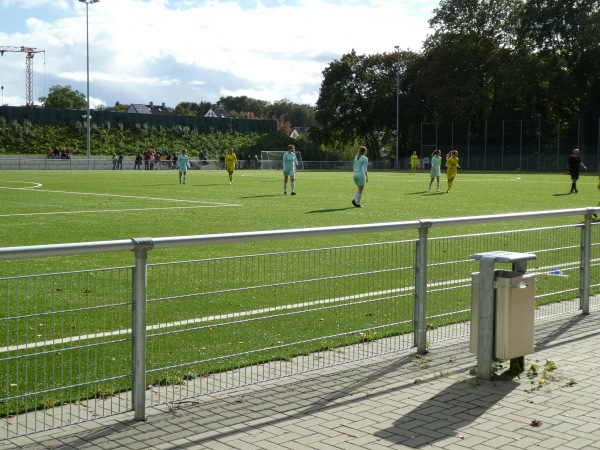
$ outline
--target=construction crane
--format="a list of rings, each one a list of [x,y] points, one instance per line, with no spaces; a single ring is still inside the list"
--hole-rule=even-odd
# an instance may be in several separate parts
[[[26,106],[33,107],[33,68],[32,70],[33,62],[33,58],[36,53],[41,53],[46,51],[44,50],[22,46],[18,47],[4,46],[0,46],[0,56],[4,56],[4,52],[17,52],[26,53]],[[4,86],[1,87],[4,89]]]

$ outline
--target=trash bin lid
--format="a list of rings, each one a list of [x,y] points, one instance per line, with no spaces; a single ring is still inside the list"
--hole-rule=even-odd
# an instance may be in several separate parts
[[[492,252],[488,252],[478,253],[471,255],[471,259],[480,260],[484,258],[488,259],[492,259],[495,261],[505,263],[511,263],[520,261],[531,260],[538,258],[535,254],[531,253],[510,252],[504,251],[494,251]]]

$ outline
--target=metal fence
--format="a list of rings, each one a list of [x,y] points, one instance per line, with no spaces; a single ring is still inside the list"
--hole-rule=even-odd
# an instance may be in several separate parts
[[[593,294],[600,289],[599,227],[591,220],[596,208],[319,228],[20,247],[0,249],[1,260],[133,251],[133,266],[0,278],[4,312],[0,318],[2,378],[0,384],[0,440],[133,410],[135,419],[144,420],[146,406],[172,402],[414,347],[419,354],[437,342],[468,335],[470,326],[471,274],[479,269],[472,254],[497,250],[536,253],[537,257],[528,270],[537,274],[536,318],[580,310],[585,314],[597,303]],[[209,246],[267,240],[290,240],[290,251],[149,264],[148,253],[161,249]],[[571,216],[576,222],[568,225],[462,235],[430,236],[430,229],[523,220],[538,221]],[[293,250],[293,240],[360,233],[397,233],[400,238],[369,244]]]
[[[482,122],[442,122],[420,123],[420,147],[418,151],[420,159],[429,159],[434,149],[442,149],[443,154],[452,149],[459,150],[461,168],[470,170],[519,171],[564,171],[568,157],[574,148],[579,148],[583,159],[590,170],[600,169],[600,118],[576,118],[568,121],[515,120],[490,120]]]
[[[0,170],[113,170],[113,162],[110,156],[99,157],[94,155],[90,158],[83,156],[74,156],[70,159],[58,159],[35,156],[4,157],[0,156]],[[334,171],[341,170],[352,171],[352,161],[302,161],[302,170],[329,170]],[[256,170],[261,169],[282,170],[281,162],[275,164],[271,161],[244,161],[239,161],[239,170]],[[224,163],[214,160],[190,160],[191,170],[224,170]],[[149,163],[147,168],[153,170],[160,170],[175,169],[175,161],[161,161]],[[390,161],[370,161],[369,170],[384,170],[392,168]],[[136,170],[134,157],[124,157],[120,170]],[[146,171],[146,165],[143,161],[138,169]]]

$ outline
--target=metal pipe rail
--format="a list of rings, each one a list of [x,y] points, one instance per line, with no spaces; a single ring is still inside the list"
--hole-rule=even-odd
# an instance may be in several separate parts
[[[132,394],[135,420],[145,420],[146,358],[147,261],[149,252],[154,249],[163,249],[280,240],[385,232],[417,230],[419,234],[414,262],[415,266],[414,288],[415,292],[414,307],[414,340],[418,354],[426,353],[427,326],[426,322],[428,249],[428,233],[431,228],[465,225],[574,216],[584,216],[581,238],[580,267],[580,304],[583,314],[589,314],[591,222],[593,214],[600,211],[600,207],[580,208],[519,213],[434,219],[426,219],[398,222],[278,230],[152,238],[148,237],[118,240],[0,248],[0,260],[7,260],[114,252],[133,251],[135,256],[132,281],[132,371],[133,377]]]

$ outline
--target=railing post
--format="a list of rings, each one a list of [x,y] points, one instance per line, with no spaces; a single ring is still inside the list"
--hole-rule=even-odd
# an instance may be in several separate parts
[[[415,269],[415,296],[413,325],[414,329],[414,340],[418,354],[425,354],[427,351],[427,334],[426,336],[427,327],[426,323],[427,311],[426,294],[427,296],[427,273],[428,251],[428,231],[432,225],[432,221],[422,221],[419,230],[419,239],[416,244]]]
[[[584,217],[584,225],[581,232],[581,246],[580,269],[580,309],[582,310],[582,314],[589,315],[590,280],[591,245],[591,230],[592,214],[594,214],[594,210],[589,208]]]
[[[480,259],[479,288],[478,336],[477,353],[477,376],[483,380],[491,380],[492,372],[494,336],[494,264],[495,260],[493,256],[485,256]]]
[[[152,238],[143,238],[141,239],[133,239],[134,244],[135,264],[133,271],[132,284],[132,375],[133,379],[132,388],[132,394],[134,413],[134,419],[141,421],[146,420],[146,410],[145,406],[146,392],[146,311],[147,263],[148,251],[152,249],[154,245]]]

